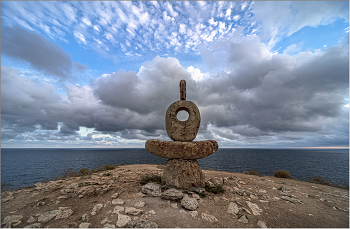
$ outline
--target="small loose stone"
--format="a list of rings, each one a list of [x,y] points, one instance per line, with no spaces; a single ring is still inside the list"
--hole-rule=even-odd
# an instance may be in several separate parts
[[[79,228],[89,228],[91,224],[92,223],[81,223],[79,226]]]
[[[113,199],[112,202],[113,205],[123,205],[124,204],[124,200],[120,199]]]
[[[91,215],[97,215],[95,214],[99,211],[103,208],[103,205],[101,204],[97,204],[97,206],[96,204],[92,210]]]

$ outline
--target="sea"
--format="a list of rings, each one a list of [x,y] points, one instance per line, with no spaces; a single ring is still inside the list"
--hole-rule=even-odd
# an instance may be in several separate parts
[[[165,164],[167,159],[158,157],[141,148],[113,149],[69,148],[38,148],[34,149],[22,148],[1,148],[1,183],[6,185],[6,187],[15,188],[33,185],[58,176],[68,169],[78,170],[82,168],[88,168],[89,170],[100,167],[106,164],[123,164],[127,165],[134,164]],[[294,178],[305,181],[308,177],[321,176],[325,179],[331,181],[336,184],[349,184],[349,150],[309,149],[256,149],[220,148],[217,152],[205,158],[198,160],[201,168],[242,173],[248,170],[253,170],[257,171],[262,175],[273,176],[274,171],[279,170],[287,170]]]

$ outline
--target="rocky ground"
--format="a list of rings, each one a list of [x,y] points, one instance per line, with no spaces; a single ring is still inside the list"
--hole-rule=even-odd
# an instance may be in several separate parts
[[[1,227],[58,227],[62,228],[75,227],[91,227],[95,228],[104,227],[118,227],[205,228],[243,228],[272,227],[285,228],[292,227],[303,228],[340,227],[349,228],[349,190],[328,186],[280,178],[232,173],[220,171],[203,170],[206,179],[221,184],[226,192],[218,194],[207,192],[205,197],[201,198],[197,189],[193,192],[171,189],[160,189],[159,185],[151,183],[144,185],[139,183],[142,174],[148,174],[160,175],[162,171],[161,166],[153,165],[124,165],[111,170],[103,171],[88,175],[43,183],[39,183],[34,186],[11,192],[3,192],[1,196]]]

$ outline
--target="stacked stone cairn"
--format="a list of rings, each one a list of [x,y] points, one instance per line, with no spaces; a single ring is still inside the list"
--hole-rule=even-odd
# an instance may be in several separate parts
[[[176,187],[182,189],[189,189],[193,187],[205,187],[205,178],[203,173],[201,170],[197,160],[209,156],[218,150],[218,144],[215,140],[193,141],[196,137],[200,126],[200,113],[198,108],[195,103],[186,100],[186,80],[180,80],[180,100],[173,103],[167,109],[165,122],[167,134],[174,141],[167,141],[154,139],[146,140],[145,147],[147,151],[157,156],[168,159],[165,164],[165,168],[161,177],[162,183],[170,187]],[[177,119],[177,113],[184,110],[190,115],[186,121],[181,121]]]

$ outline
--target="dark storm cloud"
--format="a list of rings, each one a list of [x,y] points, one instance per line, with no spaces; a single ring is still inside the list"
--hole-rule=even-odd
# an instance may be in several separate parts
[[[60,80],[64,80],[71,76],[71,72],[73,65],[70,55],[64,52],[61,47],[54,43],[49,41],[42,35],[32,31],[27,30],[18,26],[12,27],[5,26],[1,28],[2,33],[1,42],[2,53],[10,57],[28,62],[32,67],[42,71],[47,74],[57,76]],[[80,72],[88,67],[77,62],[75,66]]]

